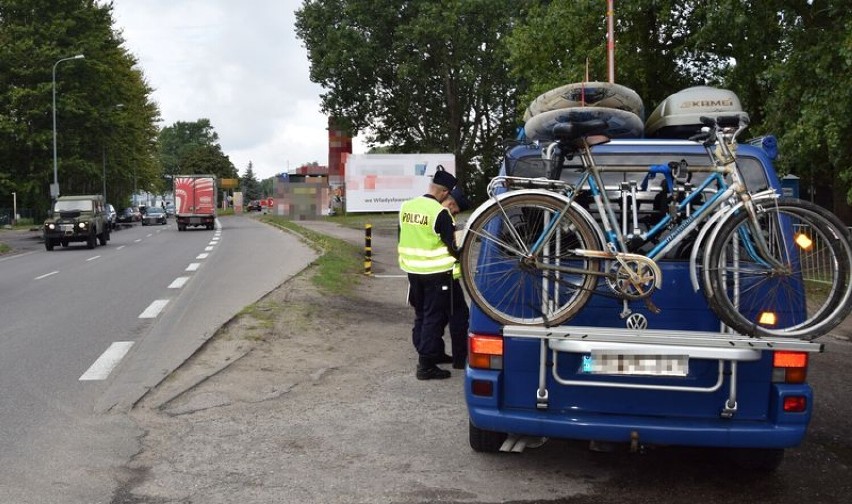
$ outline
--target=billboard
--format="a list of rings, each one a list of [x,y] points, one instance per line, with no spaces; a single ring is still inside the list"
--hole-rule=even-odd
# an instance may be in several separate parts
[[[456,171],[454,154],[352,154],[347,157],[345,171],[345,205],[347,213],[390,212],[398,212],[402,202],[426,193],[431,179],[439,165],[454,175]]]

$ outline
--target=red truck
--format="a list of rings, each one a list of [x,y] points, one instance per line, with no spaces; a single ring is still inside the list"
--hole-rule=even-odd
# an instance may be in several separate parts
[[[217,198],[216,177],[212,175],[176,175],[174,179],[174,192],[178,230],[183,231],[189,226],[197,227],[204,226],[209,230],[214,229],[216,216]]]

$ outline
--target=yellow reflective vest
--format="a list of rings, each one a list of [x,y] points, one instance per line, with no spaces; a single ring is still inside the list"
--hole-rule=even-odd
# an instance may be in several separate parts
[[[399,224],[400,228],[398,250],[399,265],[402,270],[408,273],[419,274],[430,274],[451,271],[456,261],[435,230],[435,224],[441,211],[448,211],[437,200],[423,196],[406,201],[402,204],[399,215]]]

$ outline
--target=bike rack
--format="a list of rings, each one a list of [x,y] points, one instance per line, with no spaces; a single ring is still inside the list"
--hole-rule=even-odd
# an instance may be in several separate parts
[[[763,351],[783,350],[816,353],[824,351],[823,344],[793,339],[775,338],[758,338],[720,332],[628,329],[582,326],[562,326],[554,328],[512,325],[503,327],[503,337],[539,339],[541,343],[538,387],[536,391],[536,408],[547,409],[549,404],[549,395],[546,384],[548,350],[552,356],[552,375],[555,381],[561,385],[709,393],[719,390],[724,384],[726,362],[730,372],[729,391],[720,413],[723,418],[731,418],[737,410],[737,363],[759,360]],[[700,387],[612,382],[596,380],[571,380],[563,378],[558,372],[558,357],[560,352],[588,354],[594,352],[605,352],[643,355],[675,355],[698,359],[715,359],[719,360],[717,379],[710,387]]]

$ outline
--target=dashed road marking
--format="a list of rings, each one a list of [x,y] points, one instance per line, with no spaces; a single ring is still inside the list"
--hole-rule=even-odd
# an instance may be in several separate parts
[[[207,246],[209,247],[205,247],[205,251],[208,252],[212,251],[215,248],[212,246]]]
[[[168,288],[173,289],[178,289],[183,287],[189,279],[191,277],[177,277],[168,287]]]
[[[87,259],[86,262],[88,262],[94,260],[95,260],[101,257],[100,255],[96,255],[98,256],[94,256]]]
[[[134,342],[122,341],[124,342],[113,342],[108,348],[89,368],[78,380],[82,381],[103,380],[107,378],[112,371],[119,363],[131,348]]]
[[[207,253],[201,253],[195,258],[198,259],[205,259],[210,255]]]
[[[36,277],[35,280],[40,280],[45,278],[59,273],[59,271],[52,271],[52,272]]]
[[[149,305],[139,316],[138,318],[156,318],[166,305],[168,304],[169,300],[167,299],[163,299],[159,300],[156,300]]]

